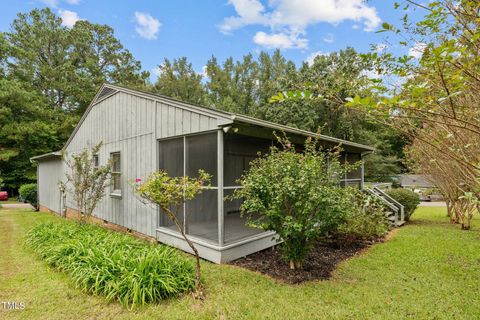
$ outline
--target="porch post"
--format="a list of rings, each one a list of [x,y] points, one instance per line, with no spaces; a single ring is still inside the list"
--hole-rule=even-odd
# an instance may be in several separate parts
[[[360,161],[362,161],[362,166],[360,168],[360,172],[362,176],[362,180],[360,180],[360,190],[363,190],[365,183],[365,160],[363,160],[363,153],[364,152],[360,153]]]
[[[363,155],[361,155],[361,190],[365,189],[364,188],[364,164]]]
[[[218,214],[218,242],[221,247],[224,243],[224,134],[223,130],[218,130],[217,133],[217,178],[218,190],[217,194]]]

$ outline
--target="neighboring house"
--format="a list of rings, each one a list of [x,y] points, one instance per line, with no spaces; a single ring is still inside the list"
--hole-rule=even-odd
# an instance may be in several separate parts
[[[226,262],[275,245],[274,233],[247,227],[239,211],[240,201],[225,200],[225,196],[232,194],[239,186],[236,181],[259,152],[267,153],[274,140],[273,132],[285,131],[294,144],[301,145],[306,138],[317,134],[248,117],[197,106],[153,94],[136,91],[113,85],[104,84],[97,94],[64,147],[67,154],[73,154],[102,141],[103,145],[98,157],[99,164],[104,164],[111,158],[114,163],[114,177],[111,188],[94,212],[94,216],[105,223],[112,224],[156,239],[161,242],[189,251],[189,247],[167,218],[157,210],[142,203],[135,195],[129,181],[146,177],[155,170],[164,169],[170,176],[196,175],[200,168],[213,175],[212,187],[193,200],[185,203],[180,218],[188,235],[196,245],[201,257],[217,263]],[[58,187],[58,181],[65,181],[65,167],[59,151],[31,158],[38,163],[38,178],[39,202],[41,209],[58,213],[75,214],[75,204],[69,199],[64,200]],[[320,135],[322,144],[329,146],[341,145],[343,149],[342,161],[355,162],[374,149],[368,146]],[[342,184],[363,187],[363,167],[345,175]]]
[[[435,186],[425,177],[421,175],[413,174],[404,174],[399,176],[399,182],[401,186],[401,187],[406,188],[412,189],[425,188],[434,188]]]

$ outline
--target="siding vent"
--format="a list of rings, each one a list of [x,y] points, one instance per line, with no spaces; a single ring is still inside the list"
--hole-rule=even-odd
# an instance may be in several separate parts
[[[112,94],[118,90],[116,90],[111,88],[105,87],[98,95],[95,100],[95,102],[96,102],[109,95]]]

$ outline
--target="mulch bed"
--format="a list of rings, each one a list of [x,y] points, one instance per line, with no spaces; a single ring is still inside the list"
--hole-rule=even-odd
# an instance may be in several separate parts
[[[299,270],[294,270],[290,269],[289,264],[282,257],[277,247],[270,248],[230,262],[230,264],[264,274],[290,284],[297,284],[307,281],[327,279],[331,277],[333,271],[339,263],[355,255],[364,249],[375,243],[384,241],[379,238],[377,241],[367,242],[350,246],[340,246],[332,244],[317,243],[303,263],[303,268]]]

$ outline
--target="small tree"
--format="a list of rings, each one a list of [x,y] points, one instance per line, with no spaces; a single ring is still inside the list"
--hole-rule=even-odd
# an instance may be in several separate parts
[[[76,203],[81,216],[80,221],[84,221],[89,218],[99,202],[105,196],[105,189],[110,185],[110,181],[112,165],[110,159],[106,164],[101,166],[96,163],[96,157],[103,143],[99,143],[90,149],[84,149],[82,152],[74,154],[70,157],[65,153],[63,156],[65,163],[68,169],[66,175],[66,183],[60,183],[60,189],[68,192],[72,197]]]
[[[241,178],[239,182],[244,187],[235,191],[233,198],[244,200],[241,206],[242,215],[247,216],[247,222],[250,226],[275,231],[283,241],[280,247],[284,257],[290,264],[291,269],[302,268],[302,262],[308,254],[313,243],[320,238],[336,228],[344,219],[346,213],[352,202],[352,196],[348,190],[340,187],[340,178],[348,171],[352,170],[354,166],[340,163],[339,159],[340,151],[338,147],[332,150],[321,150],[317,140],[307,139],[304,153],[298,153],[286,139],[280,139],[283,149],[272,147],[270,154],[256,159],[251,164],[251,168]]]
[[[196,261],[195,291],[198,297],[202,297],[200,281],[200,260],[198,252],[193,243],[187,236],[182,225],[178,220],[177,216],[185,201],[193,199],[202,192],[202,187],[210,185],[211,175],[200,169],[198,178],[190,178],[187,176],[175,177],[171,177],[164,171],[160,171],[153,173],[142,184],[141,179],[137,179],[134,185],[135,192],[146,202],[152,204],[157,205],[161,210],[174,224],[194,253]]]

